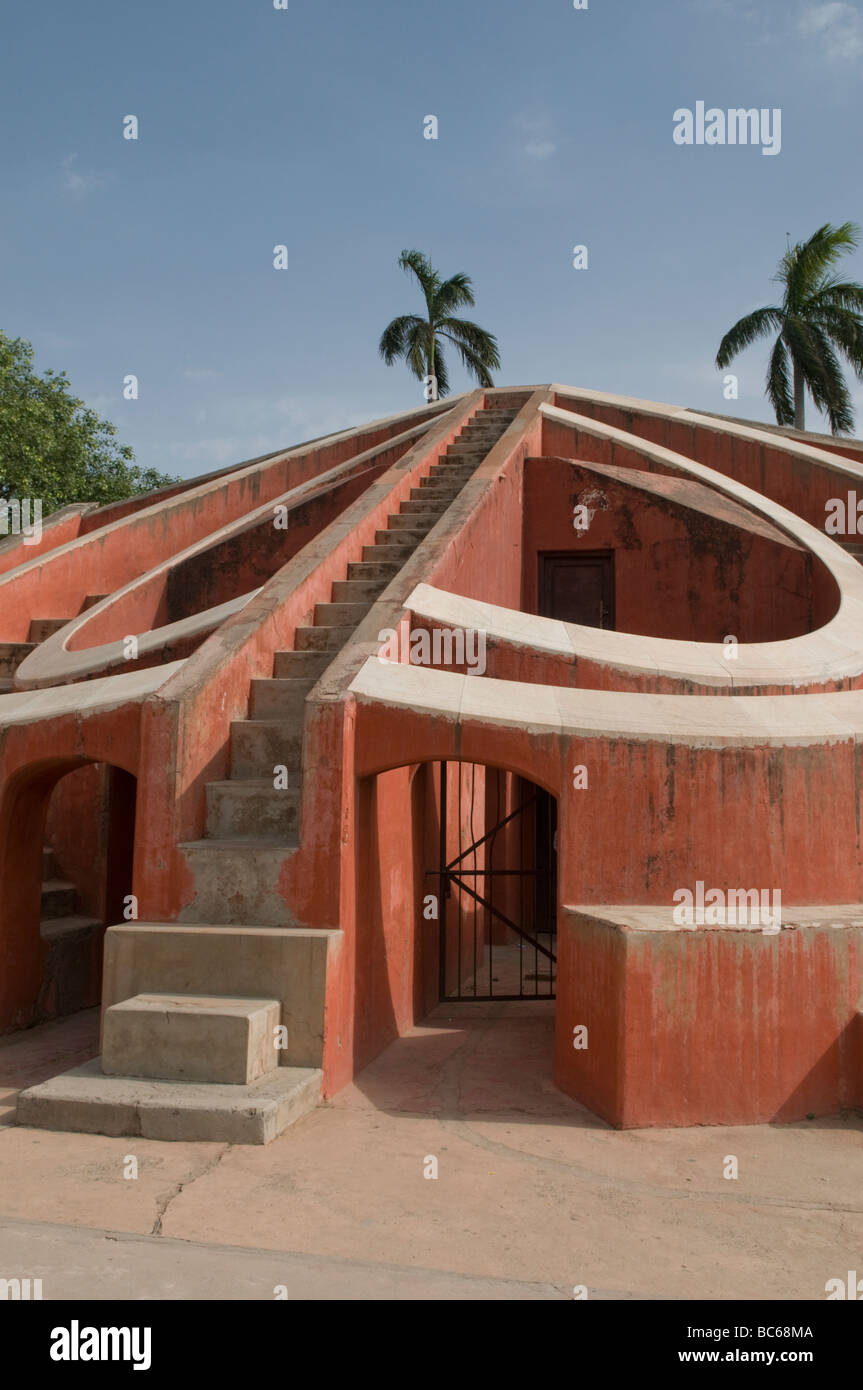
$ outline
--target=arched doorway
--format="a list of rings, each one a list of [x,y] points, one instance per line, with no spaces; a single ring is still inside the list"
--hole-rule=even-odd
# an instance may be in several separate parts
[[[0,1032],[11,1032],[96,1007],[101,999],[103,937],[107,926],[123,920],[125,902],[131,892],[137,780],[122,767],[80,759],[60,759],[22,768],[7,789],[0,828],[3,851],[0,890]]]
[[[557,891],[557,805],[555,797],[526,779],[502,768],[470,763],[441,762],[435,769],[439,834],[438,865],[430,871],[439,883],[439,999],[444,1002],[554,999],[556,979]]]

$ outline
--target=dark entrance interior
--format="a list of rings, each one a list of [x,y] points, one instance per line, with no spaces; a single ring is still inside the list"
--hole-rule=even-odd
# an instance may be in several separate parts
[[[502,769],[445,763],[439,765],[441,824],[439,868],[435,871],[440,880],[440,999],[447,1001],[550,999],[555,998],[557,873],[556,866],[556,799],[529,781]],[[475,812],[481,797],[484,814],[478,819]]]

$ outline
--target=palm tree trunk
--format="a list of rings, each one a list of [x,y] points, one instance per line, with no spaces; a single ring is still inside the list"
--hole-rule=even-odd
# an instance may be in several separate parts
[[[798,363],[794,361],[794,427],[802,432],[805,428],[805,383],[802,371]]]

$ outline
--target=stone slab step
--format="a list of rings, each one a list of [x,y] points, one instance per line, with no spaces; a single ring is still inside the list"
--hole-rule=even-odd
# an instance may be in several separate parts
[[[355,630],[353,626],[305,626],[296,628],[295,637],[296,648],[303,651],[307,650],[320,652],[325,651],[332,654],[341,649]]]
[[[420,516],[434,515],[439,518],[447,509],[450,504],[449,499],[446,495],[431,496],[428,489],[417,488],[411,490],[411,497],[401,503],[401,515]],[[418,494],[415,498],[414,493]]]
[[[82,605],[81,613],[88,611],[109,596],[103,593],[102,595],[90,595],[86,596]]]
[[[43,618],[31,620],[28,635],[28,641],[37,645],[67,625],[73,619],[68,618]]]
[[[273,779],[226,780],[208,783],[205,788],[207,805],[206,838],[287,837],[297,830],[300,799],[300,781],[298,772],[293,786],[289,772],[289,785],[285,788],[274,788]]]
[[[388,520],[389,529],[396,530],[428,532],[439,520],[439,513],[432,510],[427,510],[416,514],[402,513],[391,515]]]
[[[325,602],[315,604],[314,625],[324,627],[355,627],[362,621],[368,610],[369,604],[362,602]]]
[[[428,533],[426,528],[415,528],[409,529],[394,528],[390,530],[379,530],[375,532],[375,544],[403,550],[412,550]]]
[[[467,478],[455,478],[450,474],[442,474],[438,473],[422,481],[420,491],[430,500],[445,499],[448,506],[461,490]]]
[[[278,1065],[277,1032],[280,1022],[280,1005],[277,999],[222,998],[210,995],[152,994],[140,994],[106,1009],[103,1023],[102,1068],[105,1075],[246,1086],[275,1071]]]
[[[306,678],[317,681],[331,662],[332,656],[326,652],[287,650],[275,652],[273,674],[274,678]]]
[[[283,1067],[247,1086],[149,1080],[105,1075],[98,1058],[19,1094],[17,1124],[58,1131],[139,1137],[171,1141],[266,1144],[319,1104],[322,1075],[320,1069]]]
[[[45,918],[40,921],[40,935],[42,940],[52,943],[81,940],[106,930],[103,921],[79,914],[72,914],[68,916],[53,918]]]
[[[398,560],[387,560],[383,561],[362,561],[350,562],[347,567],[347,573],[348,581],[367,579],[373,581],[384,581],[388,584],[391,579],[399,572],[401,565]]]
[[[363,578],[350,578],[333,582],[331,597],[334,604],[363,604],[367,608],[375,601],[387,586],[389,578],[375,578],[370,576]]]
[[[286,836],[224,837],[185,842],[179,846],[194,877],[195,897],[181,912],[181,922],[219,923],[226,925],[285,927],[293,924],[286,902],[277,889],[284,862],[297,848],[297,835]]]
[[[304,718],[304,709],[306,697],[316,684],[315,678],[254,678],[251,683],[250,716],[253,720],[287,720],[298,725]]]
[[[74,914],[77,903],[77,890],[74,883],[59,879],[50,879],[43,882],[41,887],[40,918],[46,919],[67,917]]]
[[[303,725],[300,719],[293,725],[283,720],[250,720],[231,720],[230,730],[231,748],[231,780],[254,778],[273,779],[275,766],[285,766],[290,770],[299,769],[302,754]]]
[[[363,558],[362,563],[371,563],[375,564],[382,563],[394,566],[394,572],[398,573],[405,563],[408,552],[404,547],[396,550],[391,544],[385,545],[363,545],[362,554]]]

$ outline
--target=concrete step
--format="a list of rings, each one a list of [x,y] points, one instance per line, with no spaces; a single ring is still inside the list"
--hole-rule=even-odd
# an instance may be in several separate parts
[[[13,643],[5,642],[0,644],[0,674],[7,676],[13,675],[23,660],[35,649],[36,643],[26,642]]]
[[[455,477],[448,472],[437,472],[432,476],[422,480],[420,491],[430,500],[447,499],[447,506],[461,490],[469,475],[462,477]]]
[[[275,1071],[278,1065],[277,1032],[280,1022],[280,1005],[277,999],[226,998],[203,995],[153,994],[140,994],[106,1009],[103,1022],[102,1069],[106,1075],[246,1086]]]
[[[57,918],[64,918],[74,914],[77,906],[77,891],[75,885],[71,882],[59,879],[50,879],[42,883],[40,909],[40,916],[42,920]]]
[[[283,1067],[246,1086],[139,1079],[104,1075],[99,1058],[20,1093],[16,1120],[19,1125],[70,1132],[122,1135],[169,1141],[267,1144],[319,1103],[322,1074],[319,1069]]]
[[[333,582],[331,597],[333,603],[362,603],[368,608],[379,596],[387,586],[389,578],[374,578],[368,577],[342,580]]]
[[[283,927],[293,925],[285,900],[278,890],[279,879],[286,859],[297,849],[297,836],[287,836],[207,838],[178,845],[194,877],[195,897],[182,911],[180,919],[183,923],[218,923],[235,926]]]
[[[306,697],[317,682],[312,678],[274,678],[267,679],[253,679],[251,683],[250,717],[254,720],[286,720],[298,725],[303,721]]]
[[[316,603],[314,617],[314,625],[319,627],[352,628],[356,627],[366,615],[369,607],[369,603],[345,602]]]
[[[301,767],[303,727],[302,719],[290,724],[284,720],[247,720],[231,721],[230,730],[231,752],[230,780],[264,779],[272,783],[275,766],[286,766],[291,774]]]
[[[409,552],[404,549],[394,549],[390,543],[385,545],[369,545],[363,546],[362,553],[363,558],[362,563],[384,564],[393,565],[396,573],[400,571],[406,561]]]
[[[28,635],[28,641],[37,645],[72,621],[71,617],[65,618],[43,618],[31,620]]]
[[[104,933],[105,925],[101,920],[74,913],[66,916],[43,918],[40,922],[40,936],[43,941],[54,944],[71,942],[91,937],[95,933]]]
[[[328,652],[332,654],[341,649],[356,629],[352,626],[305,626],[296,628],[295,637],[295,644],[297,649],[303,651]]]
[[[319,679],[332,660],[331,655],[325,652],[288,650],[275,652],[273,674],[275,678],[304,678]]]
[[[206,838],[284,837],[287,841],[297,830],[300,800],[300,780],[298,771],[292,786],[290,772],[288,788],[275,788],[272,778],[218,781],[206,784],[207,815]]]
[[[420,532],[424,534],[436,524],[439,518],[439,514],[432,511],[412,515],[408,514],[391,514],[388,519],[388,526],[390,530],[414,532]]]
[[[489,451],[481,445],[469,442],[463,443],[457,441],[449,446],[441,458],[446,459],[460,460],[471,459],[481,460]]]
[[[470,460],[466,462],[458,462],[453,459],[447,459],[443,457],[429,476],[430,480],[445,478],[452,480],[466,481],[475,473],[478,466],[478,460]]]
[[[439,518],[450,506],[449,498],[445,495],[433,497],[427,489],[413,489],[411,498],[402,502],[401,507],[401,515],[422,516],[434,515]],[[417,497],[412,496],[414,492],[419,493]]]
[[[375,532],[375,544],[399,550],[413,550],[420,541],[424,539],[428,532],[426,528],[414,528],[410,530],[394,528],[390,530],[379,530]]]
[[[347,573],[348,581],[367,579],[372,581],[381,580],[387,583],[398,573],[401,566],[399,560],[389,560],[387,561],[366,561],[350,562],[347,567]]]

